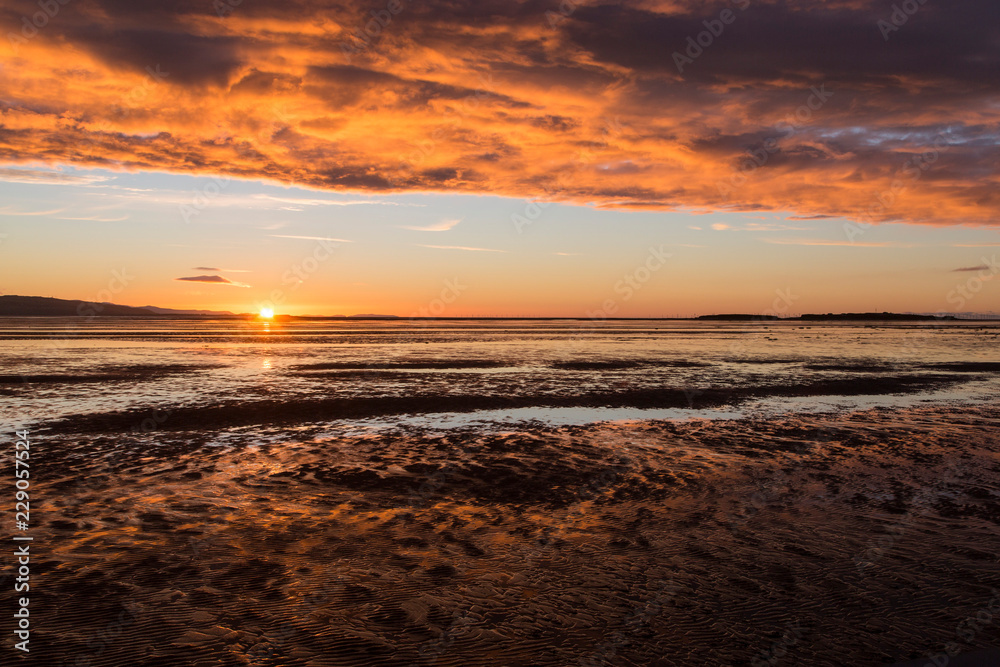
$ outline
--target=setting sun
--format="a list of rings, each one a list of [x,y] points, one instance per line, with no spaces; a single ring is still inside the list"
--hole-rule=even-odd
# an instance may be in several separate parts
[[[259,316],[265,319],[269,319],[273,318],[274,314],[273,309],[269,308],[262,308],[259,312]]]

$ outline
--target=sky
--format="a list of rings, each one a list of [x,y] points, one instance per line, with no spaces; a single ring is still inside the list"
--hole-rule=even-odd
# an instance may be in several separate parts
[[[732,312],[790,315],[806,312],[1000,312],[1000,233],[1000,6],[993,0],[871,2],[866,0],[693,2],[684,0],[471,2],[213,0],[140,3],[115,0],[0,1],[0,292],[165,307],[323,315],[368,313],[450,316],[670,317]]]

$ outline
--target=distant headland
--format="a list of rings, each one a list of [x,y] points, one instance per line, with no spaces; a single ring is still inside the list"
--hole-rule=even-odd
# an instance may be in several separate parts
[[[113,317],[195,319],[258,319],[259,314],[192,309],[172,309],[153,306],[133,307],[104,302],[102,303],[34,296],[2,295],[0,299],[0,317]],[[876,313],[805,314],[793,317],[741,313],[704,315],[690,318],[672,317],[654,318],[606,318],[610,320],[683,320],[737,322],[762,322],[795,321],[812,322],[835,321],[878,321],[882,322],[1000,320],[1000,315],[972,313],[942,315],[880,312]],[[382,320],[405,319],[395,315],[365,313],[356,315],[310,316],[274,315],[276,321],[301,320],[377,319]],[[579,320],[588,318],[570,317],[472,317],[438,318],[410,318],[411,319],[512,320]]]
[[[960,320],[956,315],[935,315],[883,312],[879,313],[804,314],[799,316],[782,318],[771,315],[726,314],[701,316],[693,319],[715,321],[923,321]]]

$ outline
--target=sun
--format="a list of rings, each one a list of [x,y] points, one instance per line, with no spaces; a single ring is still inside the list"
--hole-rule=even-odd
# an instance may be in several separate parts
[[[274,312],[272,308],[261,308],[259,312],[259,316],[264,319],[272,319],[274,316]]]

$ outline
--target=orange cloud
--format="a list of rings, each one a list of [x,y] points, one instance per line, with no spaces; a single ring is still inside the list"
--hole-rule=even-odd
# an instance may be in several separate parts
[[[40,27],[30,24],[39,6],[27,0],[9,0],[0,10],[2,69],[0,73],[0,160],[12,165],[28,161],[236,176],[336,190],[395,192],[446,191],[536,197],[614,208],[793,211],[797,220],[836,216],[871,222],[898,220],[923,223],[995,225],[1000,207],[1000,176],[995,157],[1000,137],[998,45],[982,15],[995,12],[993,0],[965,0],[954,6],[927,5],[887,42],[877,28],[883,5],[859,0],[752,3],[680,72],[673,59],[727,4],[654,0],[622,4],[542,2],[399,2],[399,12],[384,15],[382,3],[244,2],[217,13],[210,3],[155,5],[117,0],[82,0],[64,5]],[[29,169],[8,166],[0,178],[36,178]]]

